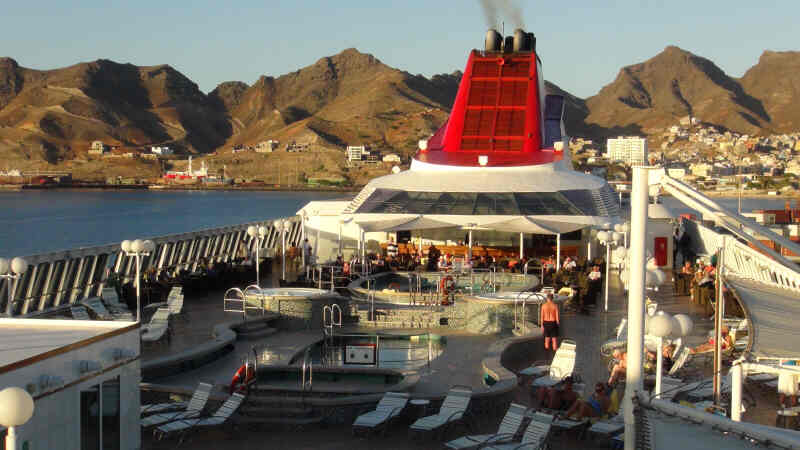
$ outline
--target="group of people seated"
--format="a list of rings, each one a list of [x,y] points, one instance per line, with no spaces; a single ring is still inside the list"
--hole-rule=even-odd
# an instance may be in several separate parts
[[[559,416],[571,419],[580,420],[585,418],[598,417],[614,412],[618,409],[619,398],[614,393],[614,388],[610,385],[601,382],[597,382],[592,393],[587,398],[582,398],[574,389],[574,380],[571,376],[565,378],[561,384],[554,387],[541,387],[535,393],[536,399],[541,407],[556,411],[563,411]]]

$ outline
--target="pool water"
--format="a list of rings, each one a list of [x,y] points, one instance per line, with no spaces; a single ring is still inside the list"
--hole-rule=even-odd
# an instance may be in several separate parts
[[[384,335],[350,334],[335,336],[331,339],[317,343],[311,346],[311,357],[315,365],[321,365],[327,367],[369,367],[406,370],[417,370],[422,368],[442,354],[446,346],[446,338],[434,334],[406,335]],[[303,359],[302,355],[294,360],[292,364],[301,364]]]

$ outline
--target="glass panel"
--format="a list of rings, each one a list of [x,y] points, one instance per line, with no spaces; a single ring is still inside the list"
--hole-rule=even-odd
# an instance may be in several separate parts
[[[557,192],[517,193],[460,193],[410,192],[385,189],[378,189],[358,208],[357,213],[386,213],[468,215],[603,215],[615,212],[604,204],[603,197],[597,195],[603,190],[572,190]]]
[[[591,190],[567,190],[559,192],[566,197],[569,201],[586,215],[594,216],[599,215],[597,209]]]
[[[99,385],[91,387],[87,390],[80,393],[81,434],[81,450],[99,450],[100,442],[99,400],[100,396],[99,389]]]

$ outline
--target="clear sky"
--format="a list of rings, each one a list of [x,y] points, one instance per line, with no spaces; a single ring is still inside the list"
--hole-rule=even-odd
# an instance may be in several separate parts
[[[251,84],[261,75],[277,76],[298,69],[351,46],[374,55],[389,66],[426,75],[463,70],[469,49],[482,47],[487,23],[479,0],[331,1],[238,0],[230,2],[149,0],[42,1],[10,1],[3,4],[0,31],[0,56],[11,56],[26,68],[49,69],[102,58],[142,65],[170,64],[198,83],[206,93],[222,81],[239,80]],[[615,1],[593,0],[537,1],[517,1],[527,30],[535,32],[546,78],[577,96],[588,97],[613,80],[621,67],[646,60],[673,44],[716,62],[729,76],[741,76],[765,50],[800,50],[800,0],[645,0]],[[507,35],[513,30],[512,14],[505,14]],[[496,0],[500,5],[514,0]]]

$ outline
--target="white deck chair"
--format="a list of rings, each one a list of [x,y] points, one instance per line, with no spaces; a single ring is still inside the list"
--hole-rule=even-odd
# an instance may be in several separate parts
[[[512,402],[509,408],[495,434],[469,435],[447,442],[445,446],[452,449],[460,450],[473,449],[494,442],[511,440],[517,433],[522,425],[527,407]]]
[[[88,313],[87,309],[81,305],[74,305],[70,307],[71,315],[73,319],[78,320],[92,320]]]
[[[529,367],[519,372],[520,375],[529,376],[541,376],[549,373],[551,364],[543,364],[543,362],[537,361]],[[565,339],[561,343],[554,356],[553,361],[559,359],[560,355],[570,352],[574,353],[576,348],[576,344],[574,341]]]
[[[98,319],[103,320],[113,320],[113,316],[104,305],[99,297],[91,297],[83,300],[81,303],[94,313]]]
[[[470,402],[472,394],[472,388],[467,386],[455,386],[450,389],[441,406],[437,414],[421,418],[410,425],[410,432],[422,433],[435,431],[444,426],[461,420],[466,412]]]
[[[181,295],[167,300],[167,306],[171,315],[177,315],[182,313],[184,302],[184,298],[182,294]]]
[[[596,422],[589,427],[588,432],[591,435],[606,437],[611,437],[623,431],[624,429],[624,413],[621,405],[618,413],[608,419]]]
[[[527,426],[520,442],[496,443],[482,448],[497,450],[528,449],[532,450],[545,448],[552,426],[553,420],[553,416],[544,413],[536,412],[533,416],[531,422]]]
[[[133,314],[126,305],[120,302],[118,295],[115,289],[110,287],[104,287],[101,296],[102,301],[110,312],[116,319],[118,317],[133,321]]]
[[[534,379],[531,384],[532,388],[545,387],[552,387],[562,382],[563,379],[572,375],[575,366],[576,352],[574,347],[561,353],[557,352],[551,364],[547,375]]]
[[[161,413],[142,417],[141,421],[142,427],[147,427],[181,419],[192,419],[199,417],[208,402],[208,397],[211,393],[211,385],[206,383],[200,383],[186,407],[183,411],[177,411]]]
[[[175,412],[175,410],[181,410],[186,411],[191,404],[193,409],[197,409],[198,402],[202,401],[202,404],[199,409],[203,408],[207,399],[212,389],[212,385],[204,382],[200,382],[191,397],[189,401],[173,402],[150,404],[145,404],[140,406],[140,412],[144,415],[167,412]]]
[[[673,362],[672,366],[666,375],[673,376],[685,366],[691,356],[691,349],[688,347],[682,347],[679,352],[677,358]]]
[[[164,308],[158,308],[155,314],[151,318],[150,322],[146,326],[142,327],[142,333],[141,338],[143,342],[155,342],[161,339],[168,332],[169,326],[169,319],[170,313],[168,308],[162,307]]]
[[[225,424],[228,420],[238,409],[241,405],[245,396],[239,393],[234,393],[225,401],[213,415],[205,417],[200,417],[192,419],[180,419],[163,424],[157,427],[153,434],[159,440],[164,438],[168,435],[179,432],[181,433],[178,445],[182,442],[184,437],[187,432],[196,427],[219,426]]]
[[[685,392],[690,401],[699,401],[712,396],[713,394],[713,378],[706,378],[706,379],[688,384],[677,390],[676,389],[676,394],[679,392]],[[723,393],[729,393],[731,389],[731,373],[729,372],[726,376],[722,377],[722,384],[720,392]]]
[[[353,424],[353,435],[360,431],[365,431],[377,429],[386,425],[392,420],[398,417],[405,408],[409,400],[409,394],[405,393],[390,392],[386,392],[377,405],[375,410],[368,412],[357,417]]]

